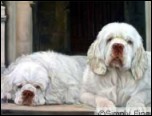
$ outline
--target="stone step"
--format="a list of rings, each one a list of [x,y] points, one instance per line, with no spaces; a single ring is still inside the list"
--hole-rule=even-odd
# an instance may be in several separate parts
[[[44,114],[49,115],[93,115],[94,113],[94,109],[88,106],[82,104],[76,105],[51,105],[35,106],[22,106],[11,103],[4,103],[6,104],[1,104],[1,114],[6,115],[16,115],[25,114],[30,115],[28,114],[39,115],[46,115]]]

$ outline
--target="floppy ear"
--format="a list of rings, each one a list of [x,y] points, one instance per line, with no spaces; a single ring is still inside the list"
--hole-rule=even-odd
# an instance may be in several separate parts
[[[87,54],[88,58],[88,63],[93,71],[95,73],[99,75],[104,75],[105,74],[107,69],[105,64],[104,61],[101,56],[100,45],[100,40],[98,39],[94,41],[91,45],[89,49]]]
[[[144,46],[142,46],[138,48],[133,59],[131,69],[134,79],[137,80],[142,78],[147,67],[148,63],[148,61],[146,53],[143,47]]]

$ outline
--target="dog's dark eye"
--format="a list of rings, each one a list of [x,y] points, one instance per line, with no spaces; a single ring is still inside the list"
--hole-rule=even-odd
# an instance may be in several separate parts
[[[22,88],[22,85],[18,85],[17,88],[20,89]]]
[[[133,45],[133,42],[130,40],[128,40],[127,43],[131,45]]]
[[[107,41],[108,44],[113,38],[111,36]]]
[[[42,88],[38,85],[34,86],[37,88],[35,89],[40,89]]]

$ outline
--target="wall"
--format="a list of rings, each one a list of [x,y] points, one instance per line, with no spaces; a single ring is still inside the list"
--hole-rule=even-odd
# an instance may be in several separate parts
[[[5,23],[6,19],[5,12],[5,8],[6,7],[2,6],[2,1],[1,4],[1,71],[2,73],[5,68]]]
[[[147,42],[147,47],[146,47],[148,51],[151,51],[151,1],[146,1],[145,4],[146,20],[146,41],[147,39],[146,44]]]
[[[14,61],[15,59],[23,54],[28,54],[32,53],[32,45],[33,37],[32,39],[33,34],[32,29],[32,9],[30,5],[33,2],[29,1],[6,1],[6,5],[8,18],[6,28],[7,32],[6,37],[6,55],[7,65]]]

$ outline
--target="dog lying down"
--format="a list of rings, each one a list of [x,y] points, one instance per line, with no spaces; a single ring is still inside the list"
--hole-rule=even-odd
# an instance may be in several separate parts
[[[57,53],[52,51],[47,51],[49,52],[37,52],[30,55],[23,56],[19,58],[7,68],[1,76],[1,99],[13,100],[16,104],[23,105],[33,105],[54,104],[60,104],[67,103],[65,104],[79,103],[80,90],[83,74],[84,69],[86,65],[86,57],[84,56],[69,56]]]

